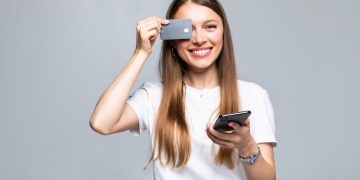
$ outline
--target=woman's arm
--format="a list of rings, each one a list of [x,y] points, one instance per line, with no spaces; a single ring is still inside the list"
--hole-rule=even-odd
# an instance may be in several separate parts
[[[259,148],[261,152],[259,157],[254,164],[249,164],[243,163],[243,164],[248,180],[275,180],[276,176],[275,163],[273,149],[272,144],[268,143],[257,144],[250,134],[249,121],[247,120],[244,126],[240,126],[239,124],[235,123],[228,123],[234,129],[233,133],[229,134],[222,133],[216,130],[210,125],[207,126],[206,131],[210,139],[215,143],[225,148],[238,149],[238,155],[242,157],[246,157],[254,155],[258,152]]]
[[[138,126],[138,119],[135,113],[130,106],[126,104],[126,102],[140,72],[145,62],[152,52],[152,47],[159,33],[162,24],[168,24],[167,20],[156,17],[150,17],[142,21],[138,22],[136,30],[137,30],[137,37],[136,48],[132,56],[128,62],[117,76],[105,90],[99,99],[96,105],[90,120],[90,125],[93,130],[101,134],[106,135],[118,132],[125,131]]]

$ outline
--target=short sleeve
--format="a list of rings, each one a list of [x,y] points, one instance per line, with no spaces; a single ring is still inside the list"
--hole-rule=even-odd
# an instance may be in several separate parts
[[[277,145],[277,141],[275,135],[275,131],[274,112],[273,107],[270,101],[267,91],[266,91],[262,89],[256,99],[256,102],[255,107],[253,111],[253,116],[250,123],[250,130],[254,138],[257,143],[272,143],[274,147],[275,146]]]
[[[134,134],[135,135],[139,135],[147,129],[148,125],[149,118],[148,114],[149,110],[149,95],[147,89],[145,88],[145,84],[144,84],[132,94],[127,101],[127,102],[132,108],[136,114],[138,118],[139,122],[139,124],[138,128],[130,129],[130,132]]]

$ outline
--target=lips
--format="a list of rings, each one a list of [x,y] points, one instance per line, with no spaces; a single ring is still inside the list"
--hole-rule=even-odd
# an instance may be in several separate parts
[[[192,56],[195,57],[201,58],[204,57],[208,56],[210,53],[212,48],[194,48],[196,49],[191,49],[189,50]]]

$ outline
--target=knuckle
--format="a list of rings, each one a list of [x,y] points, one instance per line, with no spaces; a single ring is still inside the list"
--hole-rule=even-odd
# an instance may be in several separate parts
[[[137,26],[141,26],[139,25],[143,24],[143,21],[138,21],[137,24]]]

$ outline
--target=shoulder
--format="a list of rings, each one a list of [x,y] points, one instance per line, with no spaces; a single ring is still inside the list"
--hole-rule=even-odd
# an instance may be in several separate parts
[[[162,84],[159,80],[158,82],[146,82],[142,83],[139,87],[135,88],[133,92],[130,96],[132,98],[136,96],[147,97],[160,94],[162,93]]]
[[[257,84],[253,82],[244,81],[242,80],[238,80],[237,82],[238,84],[238,88],[241,94],[248,96],[249,95],[267,95],[267,92],[264,88]]]
[[[160,81],[148,81],[142,84],[144,85],[142,87],[148,90],[162,90],[163,86],[162,82]]]
[[[136,89],[129,97],[128,103],[136,104],[132,102],[135,102],[142,105],[137,105],[140,106],[142,108],[149,104],[149,103],[155,106],[156,105],[158,105],[161,99],[162,93],[162,87],[163,87],[161,82],[145,82],[137,88]]]
[[[147,81],[142,84],[142,85],[139,89],[143,90],[150,96],[161,96],[163,88],[163,85],[161,81]]]

